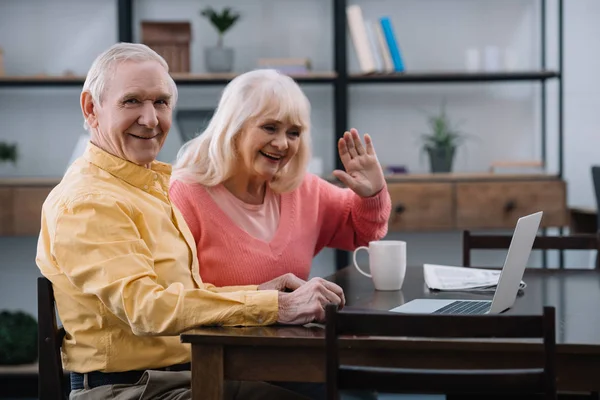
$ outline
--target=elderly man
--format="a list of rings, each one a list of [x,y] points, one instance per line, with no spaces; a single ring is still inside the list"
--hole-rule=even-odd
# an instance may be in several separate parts
[[[170,130],[177,91],[164,59],[144,45],[123,43],[112,46],[95,60],[87,76],[81,95],[81,108],[91,139],[84,155],[72,164],[61,181],[44,202],[36,262],[43,275],[53,282],[59,315],[67,332],[63,345],[64,368],[72,372],[71,399],[190,399],[190,348],[179,341],[178,333],[202,325],[266,325],[275,323],[300,324],[324,319],[324,305],[331,302],[344,305],[343,291],[337,286],[318,278],[305,282],[289,274],[258,286],[218,287],[202,281],[199,272],[194,240],[181,215],[170,202],[168,191],[171,167],[155,160]],[[227,382],[225,391],[228,398],[269,399],[300,399],[300,395],[266,383]]]

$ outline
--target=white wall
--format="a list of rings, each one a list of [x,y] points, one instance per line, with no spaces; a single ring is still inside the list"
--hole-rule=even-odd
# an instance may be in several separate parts
[[[448,85],[357,85],[350,88],[350,125],[372,134],[382,164],[406,164],[412,172],[427,171],[426,158],[420,157],[416,138],[425,128],[424,112],[435,112],[444,98],[451,116],[463,124],[464,130],[475,137],[458,154],[455,166],[456,171],[484,171],[492,160],[539,158],[540,153],[539,108],[539,85],[531,83]],[[520,68],[537,68],[539,60],[539,2],[534,0],[363,0],[348,2],[360,4],[366,18],[391,15],[408,70],[459,70],[463,68],[465,48],[490,44],[517,51]],[[8,75],[59,74],[67,70],[84,75],[96,55],[116,41],[116,2],[101,0],[4,0],[0,2],[0,45],[4,50],[5,68]],[[589,166],[596,161],[595,151],[599,143],[594,112],[600,105],[600,101],[593,92],[600,82],[596,75],[600,62],[598,47],[600,2],[592,0],[565,1],[565,67],[565,174],[568,184],[568,200],[571,205],[594,206]],[[333,66],[332,9],[330,0],[228,0],[227,4],[242,12],[242,20],[226,35],[225,43],[236,50],[235,70],[241,72],[254,67],[259,57],[310,56],[316,71],[329,71]],[[18,142],[22,155],[19,165],[7,173],[18,176],[62,176],[77,138],[82,132],[77,88],[0,88],[0,139]],[[0,238],[0,308],[23,308],[35,314],[35,238]],[[216,33],[198,13],[207,3],[221,7],[224,1],[160,0],[135,1],[135,19],[190,20],[193,26],[192,71],[204,72],[202,48],[216,43]],[[330,86],[303,85],[313,107],[315,155],[324,159],[325,173],[334,169],[333,136],[343,132],[333,132],[333,92]],[[460,235],[455,232],[434,234],[397,234],[389,236],[409,241],[409,264],[419,265],[425,262],[460,263]],[[198,108],[216,105],[221,88],[181,87],[179,109]],[[549,86],[548,143],[549,171],[556,172],[556,83]],[[548,66],[556,68],[556,0],[548,0]],[[172,160],[181,143],[175,125],[159,158],[164,161]],[[324,251],[315,261],[315,275],[327,274],[333,266],[333,251]],[[503,253],[490,256],[476,255],[475,262],[495,265],[502,261]],[[358,71],[353,47],[349,41],[349,71]],[[136,22],[135,40],[140,38]],[[573,259],[577,263],[588,258]]]

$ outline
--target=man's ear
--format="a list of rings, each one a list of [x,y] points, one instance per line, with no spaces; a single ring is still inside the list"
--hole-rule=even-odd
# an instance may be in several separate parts
[[[97,107],[93,100],[92,95],[86,91],[81,93],[80,99],[82,112],[84,117],[88,124],[91,128],[95,128],[98,126]]]

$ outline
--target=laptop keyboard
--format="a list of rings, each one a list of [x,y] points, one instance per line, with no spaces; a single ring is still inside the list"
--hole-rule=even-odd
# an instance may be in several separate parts
[[[433,312],[433,314],[476,314],[484,314],[490,309],[491,305],[491,301],[455,301]]]

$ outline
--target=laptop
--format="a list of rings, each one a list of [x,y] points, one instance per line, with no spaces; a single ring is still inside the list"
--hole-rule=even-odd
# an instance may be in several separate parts
[[[389,311],[401,313],[438,314],[498,314],[512,307],[518,293],[519,288],[541,220],[543,212],[533,214],[519,218],[507,254],[492,301],[487,300],[435,299],[415,299]]]

